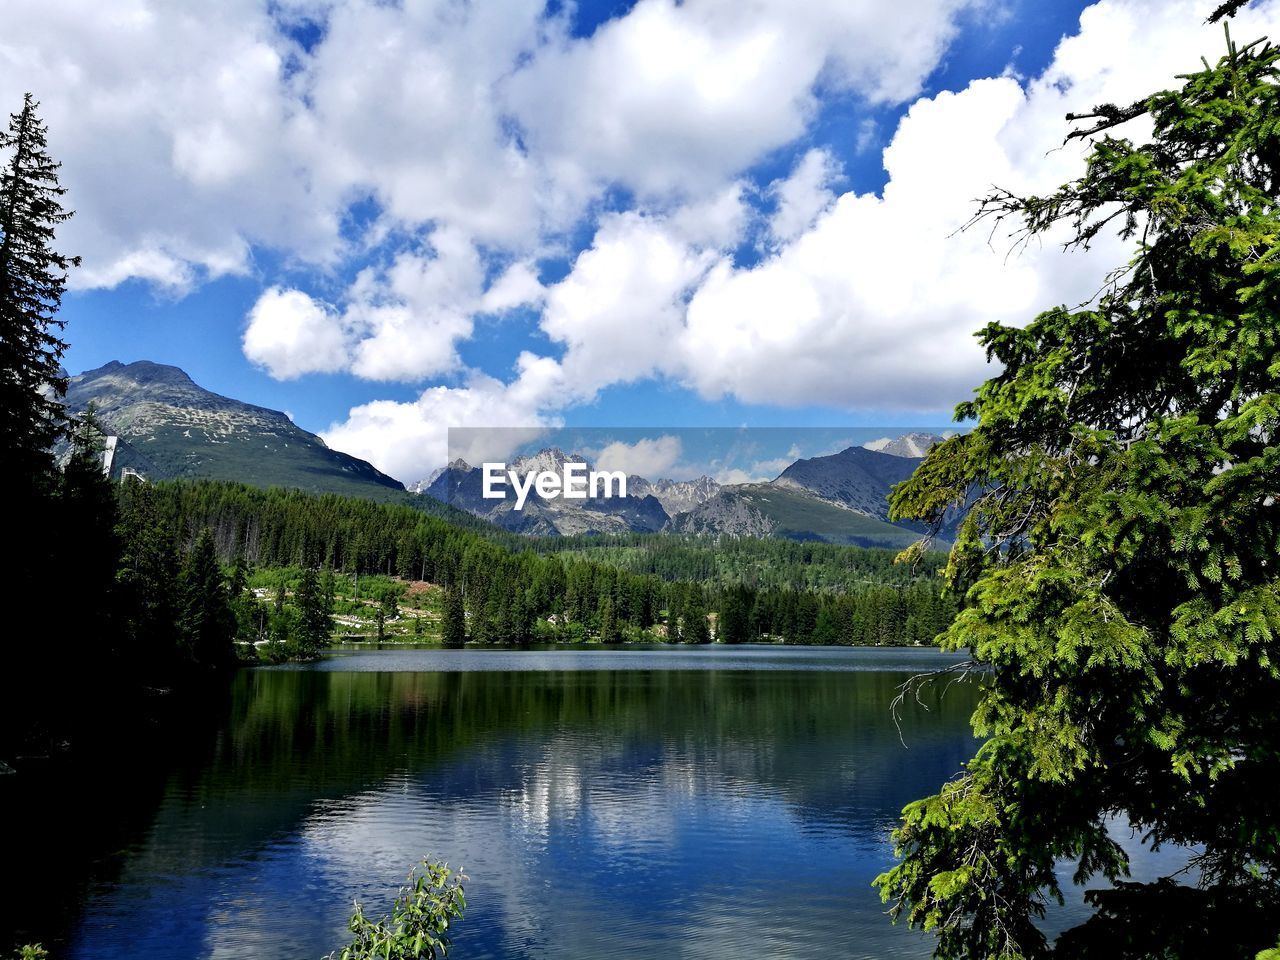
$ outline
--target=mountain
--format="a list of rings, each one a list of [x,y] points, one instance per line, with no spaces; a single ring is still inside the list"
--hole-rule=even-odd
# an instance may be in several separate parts
[[[895,441],[883,440],[882,451],[853,446],[832,455],[796,460],[771,482],[723,487],[717,495],[672,519],[670,531],[714,535],[765,536],[900,549],[917,539],[924,528],[917,523],[888,521],[888,498],[894,485],[907,479],[920,463],[922,458],[905,454],[925,450],[940,439],[929,434],[910,434]],[[939,546],[954,532],[951,525],[940,530]]]
[[[206,478],[238,481],[258,486],[279,486],[319,492],[382,497],[405,492],[403,486],[365,461],[328,448],[320,438],[295,425],[284,413],[234,400],[203,389],[178,367],[143,361],[126,364],[114,361],[71,378],[65,402],[73,413],[82,413],[91,402],[106,432],[120,437],[114,468],[132,467],[152,479],[177,478]]]
[[[651,482],[640,476],[628,476],[628,492],[637,496],[651,495],[659,501],[668,515],[673,516],[691,510],[720,492],[722,486],[711,477],[704,476],[688,481],[678,481],[663,479]]]
[[[458,459],[436,474],[423,491],[428,496],[514,532],[537,535],[665,531],[684,534],[771,537],[896,548],[904,547],[919,536],[918,526],[888,522],[888,497],[892,486],[908,477],[921,461],[853,446],[835,455],[797,460],[772,482],[723,486],[708,476],[689,481],[656,480],[629,475],[627,498],[601,497],[579,500],[543,499],[531,491],[523,509],[516,510],[514,495],[501,499],[483,498],[483,470]],[[566,463],[582,463],[593,469],[588,459],[549,447],[516,460],[509,466],[523,477],[534,471],[560,473]]]
[[[935,434],[914,432],[895,438],[886,437],[871,441],[863,445],[865,449],[894,456],[919,459],[925,457],[933,446],[946,438]]]
[[[888,520],[888,496],[892,486],[908,478],[919,464],[919,459],[893,455],[860,447],[850,447],[833,455],[797,460],[772,481],[773,485],[807,493],[843,508],[882,520]]]
[[[584,499],[544,498],[531,490],[522,508],[517,510],[513,493],[502,499],[488,499],[483,496],[483,471],[459,459],[449,464],[423,491],[428,496],[514,532],[538,535],[569,535],[660,531],[668,522],[669,516],[658,498],[644,491],[633,492],[629,478],[627,497],[588,497]],[[557,448],[550,448],[514,460],[509,467],[522,477],[534,472],[561,472],[565,463],[586,463],[588,471],[593,467],[584,457],[567,454]]]
[[[540,536],[664,531],[710,535],[765,536],[900,548],[918,535],[913,525],[887,522],[887,498],[891,487],[913,473],[921,453],[941,438],[928,434],[911,434],[894,440],[872,441],[877,450],[854,446],[830,456],[798,460],[769,483],[724,486],[708,476],[686,481],[629,476],[627,497],[543,498],[532,490],[522,510],[515,510],[515,498],[484,499],[482,470],[458,459],[409,488],[427,496],[413,499],[423,509],[465,524],[491,522],[509,531]],[[207,478],[385,499],[404,495],[406,488],[365,461],[328,448],[320,438],[298,427],[285,414],[203,390],[180,368],[144,361],[127,364],[113,362],[70,378],[66,401],[72,413],[81,413],[92,403],[107,433],[118,437],[113,472],[129,468],[152,478]],[[549,447],[511,463],[519,475],[545,471],[560,473],[567,462],[591,464],[586,458]]]
[[[413,483],[406,485],[409,492],[416,494],[424,494],[430,487],[447,469],[447,466],[434,468],[427,476]]]
[[[780,485],[776,482],[725,487],[716,495],[688,512],[675,516],[668,529],[674,533],[764,537],[819,541],[840,544],[901,549],[918,538],[917,532],[827,501],[799,488]]]
[[[557,447],[543,449],[535,453],[521,456],[509,464],[509,468],[517,471],[522,477],[531,472],[561,472],[564,466],[569,463],[585,463],[590,471],[591,465],[584,457],[567,454]]]

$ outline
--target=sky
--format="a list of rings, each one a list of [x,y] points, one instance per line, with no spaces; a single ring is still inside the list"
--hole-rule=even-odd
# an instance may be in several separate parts
[[[1224,50],[1221,27],[1203,25],[1214,0],[897,0],[641,0],[635,3],[420,0],[9,1],[0,38],[0,109],[16,110],[25,91],[36,96],[75,216],[59,233],[60,252],[82,256],[63,304],[68,369],[74,373],[114,360],[172,362],[212,391],[288,412],[299,425],[409,483],[446,460],[448,427],[862,427],[888,423],[941,425],[991,370],[972,334],[989,321],[1022,324],[1047,307],[1086,302],[1128,251],[1114,239],[1068,254],[1053,235],[1016,250],[1006,232],[960,228],[993,185],[1021,193],[1046,191],[1082,173],[1083,144],[1064,145],[1067,113],[1158,91]],[[1280,34],[1280,0],[1259,0],[1235,19],[1236,39]],[[1141,119],[1125,133],[1146,137]]]

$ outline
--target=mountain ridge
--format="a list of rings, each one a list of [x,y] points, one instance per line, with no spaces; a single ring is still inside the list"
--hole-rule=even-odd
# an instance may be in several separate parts
[[[628,496],[569,500],[530,493],[522,511],[514,510],[514,498],[495,500],[483,497],[482,470],[458,458],[408,488],[363,460],[329,448],[321,438],[298,427],[285,413],[217,394],[200,386],[182,368],[150,361],[113,361],[70,378],[66,402],[72,413],[81,413],[92,403],[105,431],[119,438],[113,472],[129,467],[151,478],[204,478],[385,499],[399,495],[416,499],[424,509],[445,510],[524,535],[557,535],[662,532],[716,536],[778,537],[898,548],[918,536],[918,526],[888,521],[888,492],[912,473],[921,460],[907,455],[942,439],[932,434],[910,434],[818,457],[797,459],[770,482],[723,485],[710,476],[679,480],[628,475]],[[520,475],[544,471],[559,473],[566,463],[583,463],[594,470],[589,458],[550,447],[517,457],[510,466]]]
[[[81,414],[92,404],[105,432],[120,437],[123,454],[118,454],[117,469],[128,465],[132,456],[143,462],[142,472],[155,479],[187,477],[232,480],[262,486],[282,486],[318,492],[389,495],[404,492],[403,485],[363,460],[331,448],[319,437],[297,426],[285,413],[217,394],[200,386],[181,368],[146,360],[127,363],[116,360],[69,378],[65,403],[72,413]]]

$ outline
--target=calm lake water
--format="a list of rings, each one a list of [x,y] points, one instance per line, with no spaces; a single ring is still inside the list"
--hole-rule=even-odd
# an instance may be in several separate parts
[[[72,809],[27,798],[28,839],[11,848],[32,886],[10,906],[24,932],[36,932],[71,958],[317,958],[342,943],[353,898],[380,916],[412,864],[426,854],[465,868],[469,906],[452,954],[459,958],[745,957],[898,958],[928,957],[931,939],[889,924],[871,880],[892,861],[889,834],[904,803],[932,792],[977,749],[967,724],[977,691],[961,683],[908,702],[896,726],[889,706],[904,678],[954,661],[932,651],[763,648],[646,651],[344,651],[318,664],[242,671],[204,729],[156,731],[150,741],[122,745],[118,764],[105,765],[78,787]]]

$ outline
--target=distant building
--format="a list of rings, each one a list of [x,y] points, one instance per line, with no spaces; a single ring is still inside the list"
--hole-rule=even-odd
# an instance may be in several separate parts
[[[109,479],[112,475],[114,463],[118,442],[118,437],[113,435],[106,437],[104,446],[103,457],[103,473],[105,477]]]

